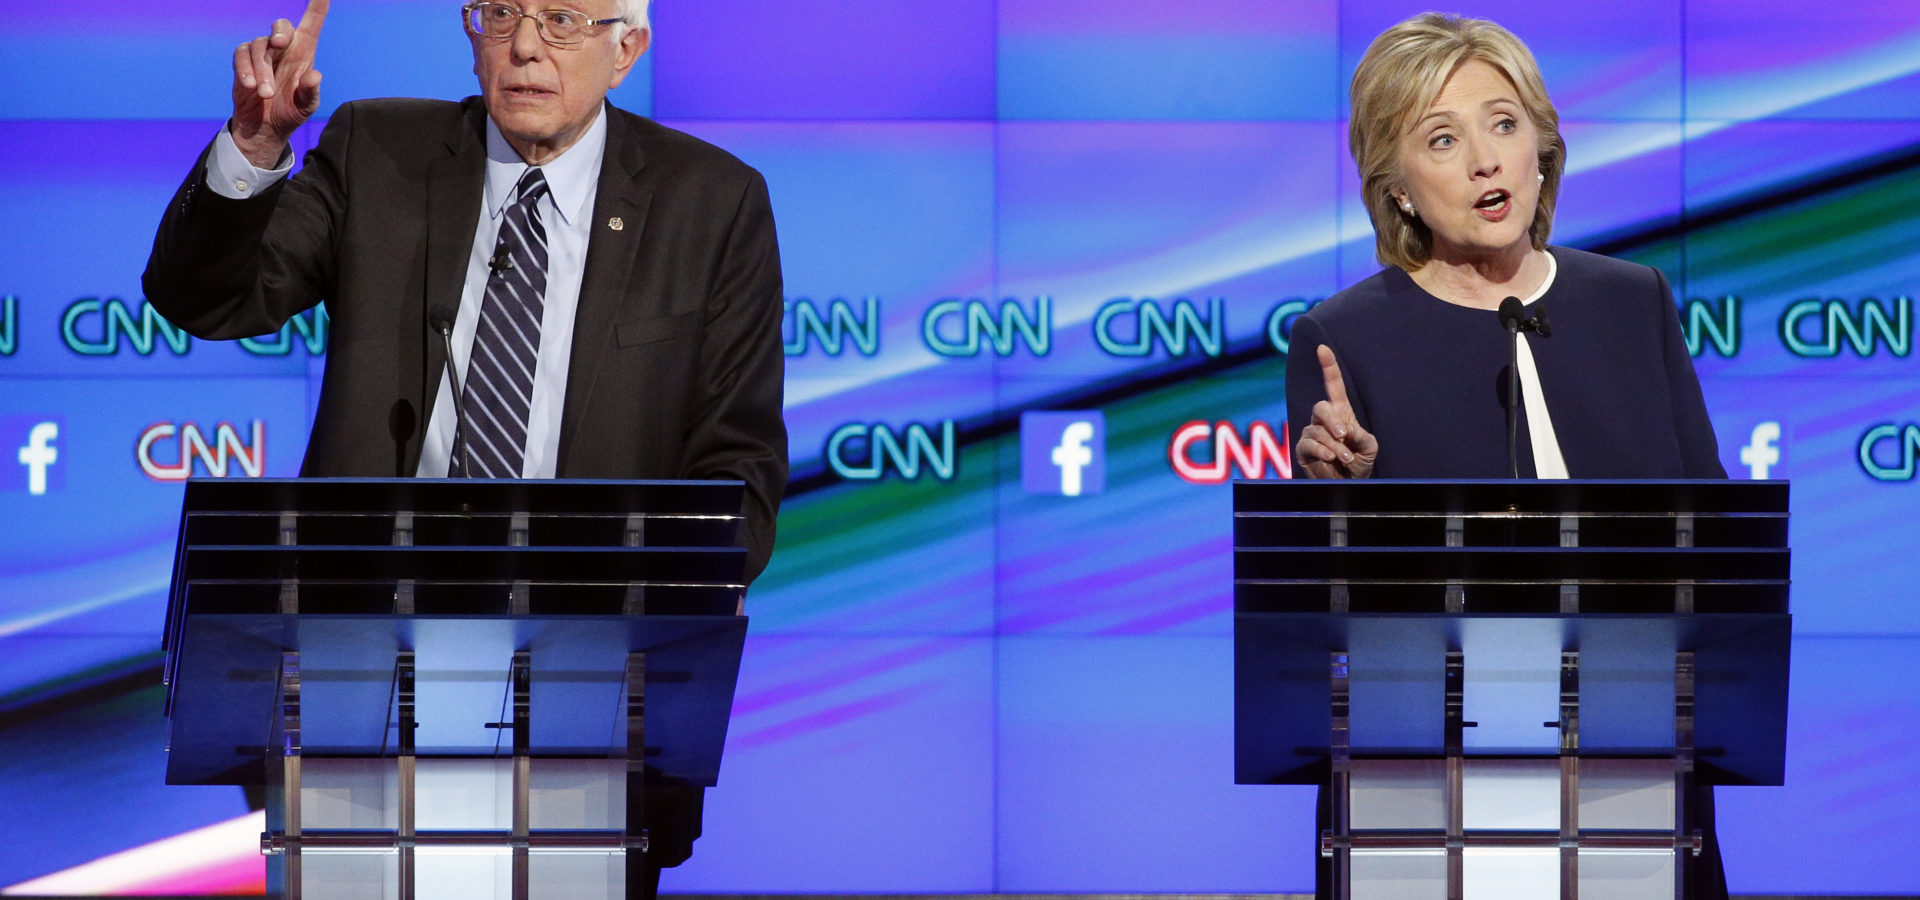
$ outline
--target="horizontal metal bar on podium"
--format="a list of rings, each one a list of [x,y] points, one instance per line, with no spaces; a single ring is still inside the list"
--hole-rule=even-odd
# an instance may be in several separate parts
[[[527,848],[532,850],[613,852],[631,850],[645,852],[648,848],[648,835],[630,835],[623,830],[589,829],[534,830],[527,837],[517,837],[509,830],[443,830],[419,831],[409,838],[403,838],[394,830],[348,829],[309,829],[294,835],[267,833],[262,835],[261,846],[263,853],[270,855],[286,852],[297,845],[304,852],[327,851],[373,851],[396,850],[408,846],[419,848]]]
[[[1354,829],[1350,838],[1343,840],[1326,833],[1322,837],[1323,852],[1344,844],[1355,851],[1418,850],[1442,851],[1456,844],[1469,848],[1507,849],[1575,847],[1579,849],[1627,851],[1634,850],[1671,852],[1677,849],[1698,853],[1704,841],[1698,833],[1677,835],[1671,831],[1614,829],[1606,830],[1582,830],[1575,841],[1564,841],[1556,830],[1467,830],[1462,836],[1451,838],[1444,829]]]

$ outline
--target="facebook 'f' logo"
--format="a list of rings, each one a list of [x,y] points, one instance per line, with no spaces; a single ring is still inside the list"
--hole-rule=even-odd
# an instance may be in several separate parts
[[[1771,468],[1783,462],[1779,442],[1782,436],[1781,424],[1775,421],[1766,421],[1755,426],[1750,435],[1750,443],[1740,449],[1739,456],[1742,464],[1748,467],[1753,479],[1760,480],[1768,479],[1772,473]]]
[[[1098,411],[1023,412],[1021,419],[1022,483],[1025,492],[1071,496],[1101,493],[1105,485],[1104,444],[1104,416]]]
[[[0,466],[0,490],[18,490],[23,488],[31,495],[45,495],[50,487],[60,487],[59,470],[52,468],[60,456],[57,443],[60,433],[60,421],[23,416],[0,416],[0,447],[16,448],[14,456],[18,466]]]

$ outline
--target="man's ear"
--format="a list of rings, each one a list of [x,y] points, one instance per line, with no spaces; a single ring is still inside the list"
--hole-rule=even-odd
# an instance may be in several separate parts
[[[634,66],[650,47],[651,33],[648,27],[627,27],[623,32],[619,41],[619,48],[613,77],[608,90],[618,87]]]

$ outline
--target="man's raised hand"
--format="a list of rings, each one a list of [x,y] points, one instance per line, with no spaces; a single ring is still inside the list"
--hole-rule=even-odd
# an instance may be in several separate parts
[[[234,106],[231,133],[236,145],[257,168],[275,169],[293,134],[318,108],[321,73],[313,67],[317,43],[331,0],[310,0],[297,28],[285,18],[274,22],[271,33],[241,44],[235,52],[233,94]]]
[[[1314,404],[1310,424],[1303,429],[1295,449],[1296,465],[1312,478],[1364,478],[1370,475],[1379,451],[1377,439],[1359,425],[1351,407],[1343,377],[1332,349],[1322,344],[1317,351],[1328,399]]]

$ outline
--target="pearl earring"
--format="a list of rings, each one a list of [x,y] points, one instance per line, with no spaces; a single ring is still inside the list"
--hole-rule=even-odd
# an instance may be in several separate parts
[[[1400,205],[1405,212],[1410,215],[1415,215],[1415,209],[1411,202],[1403,200]]]
[[[1539,183],[1544,184],[1545,177],[1544,173],[1538,173],[1537,176]]]

